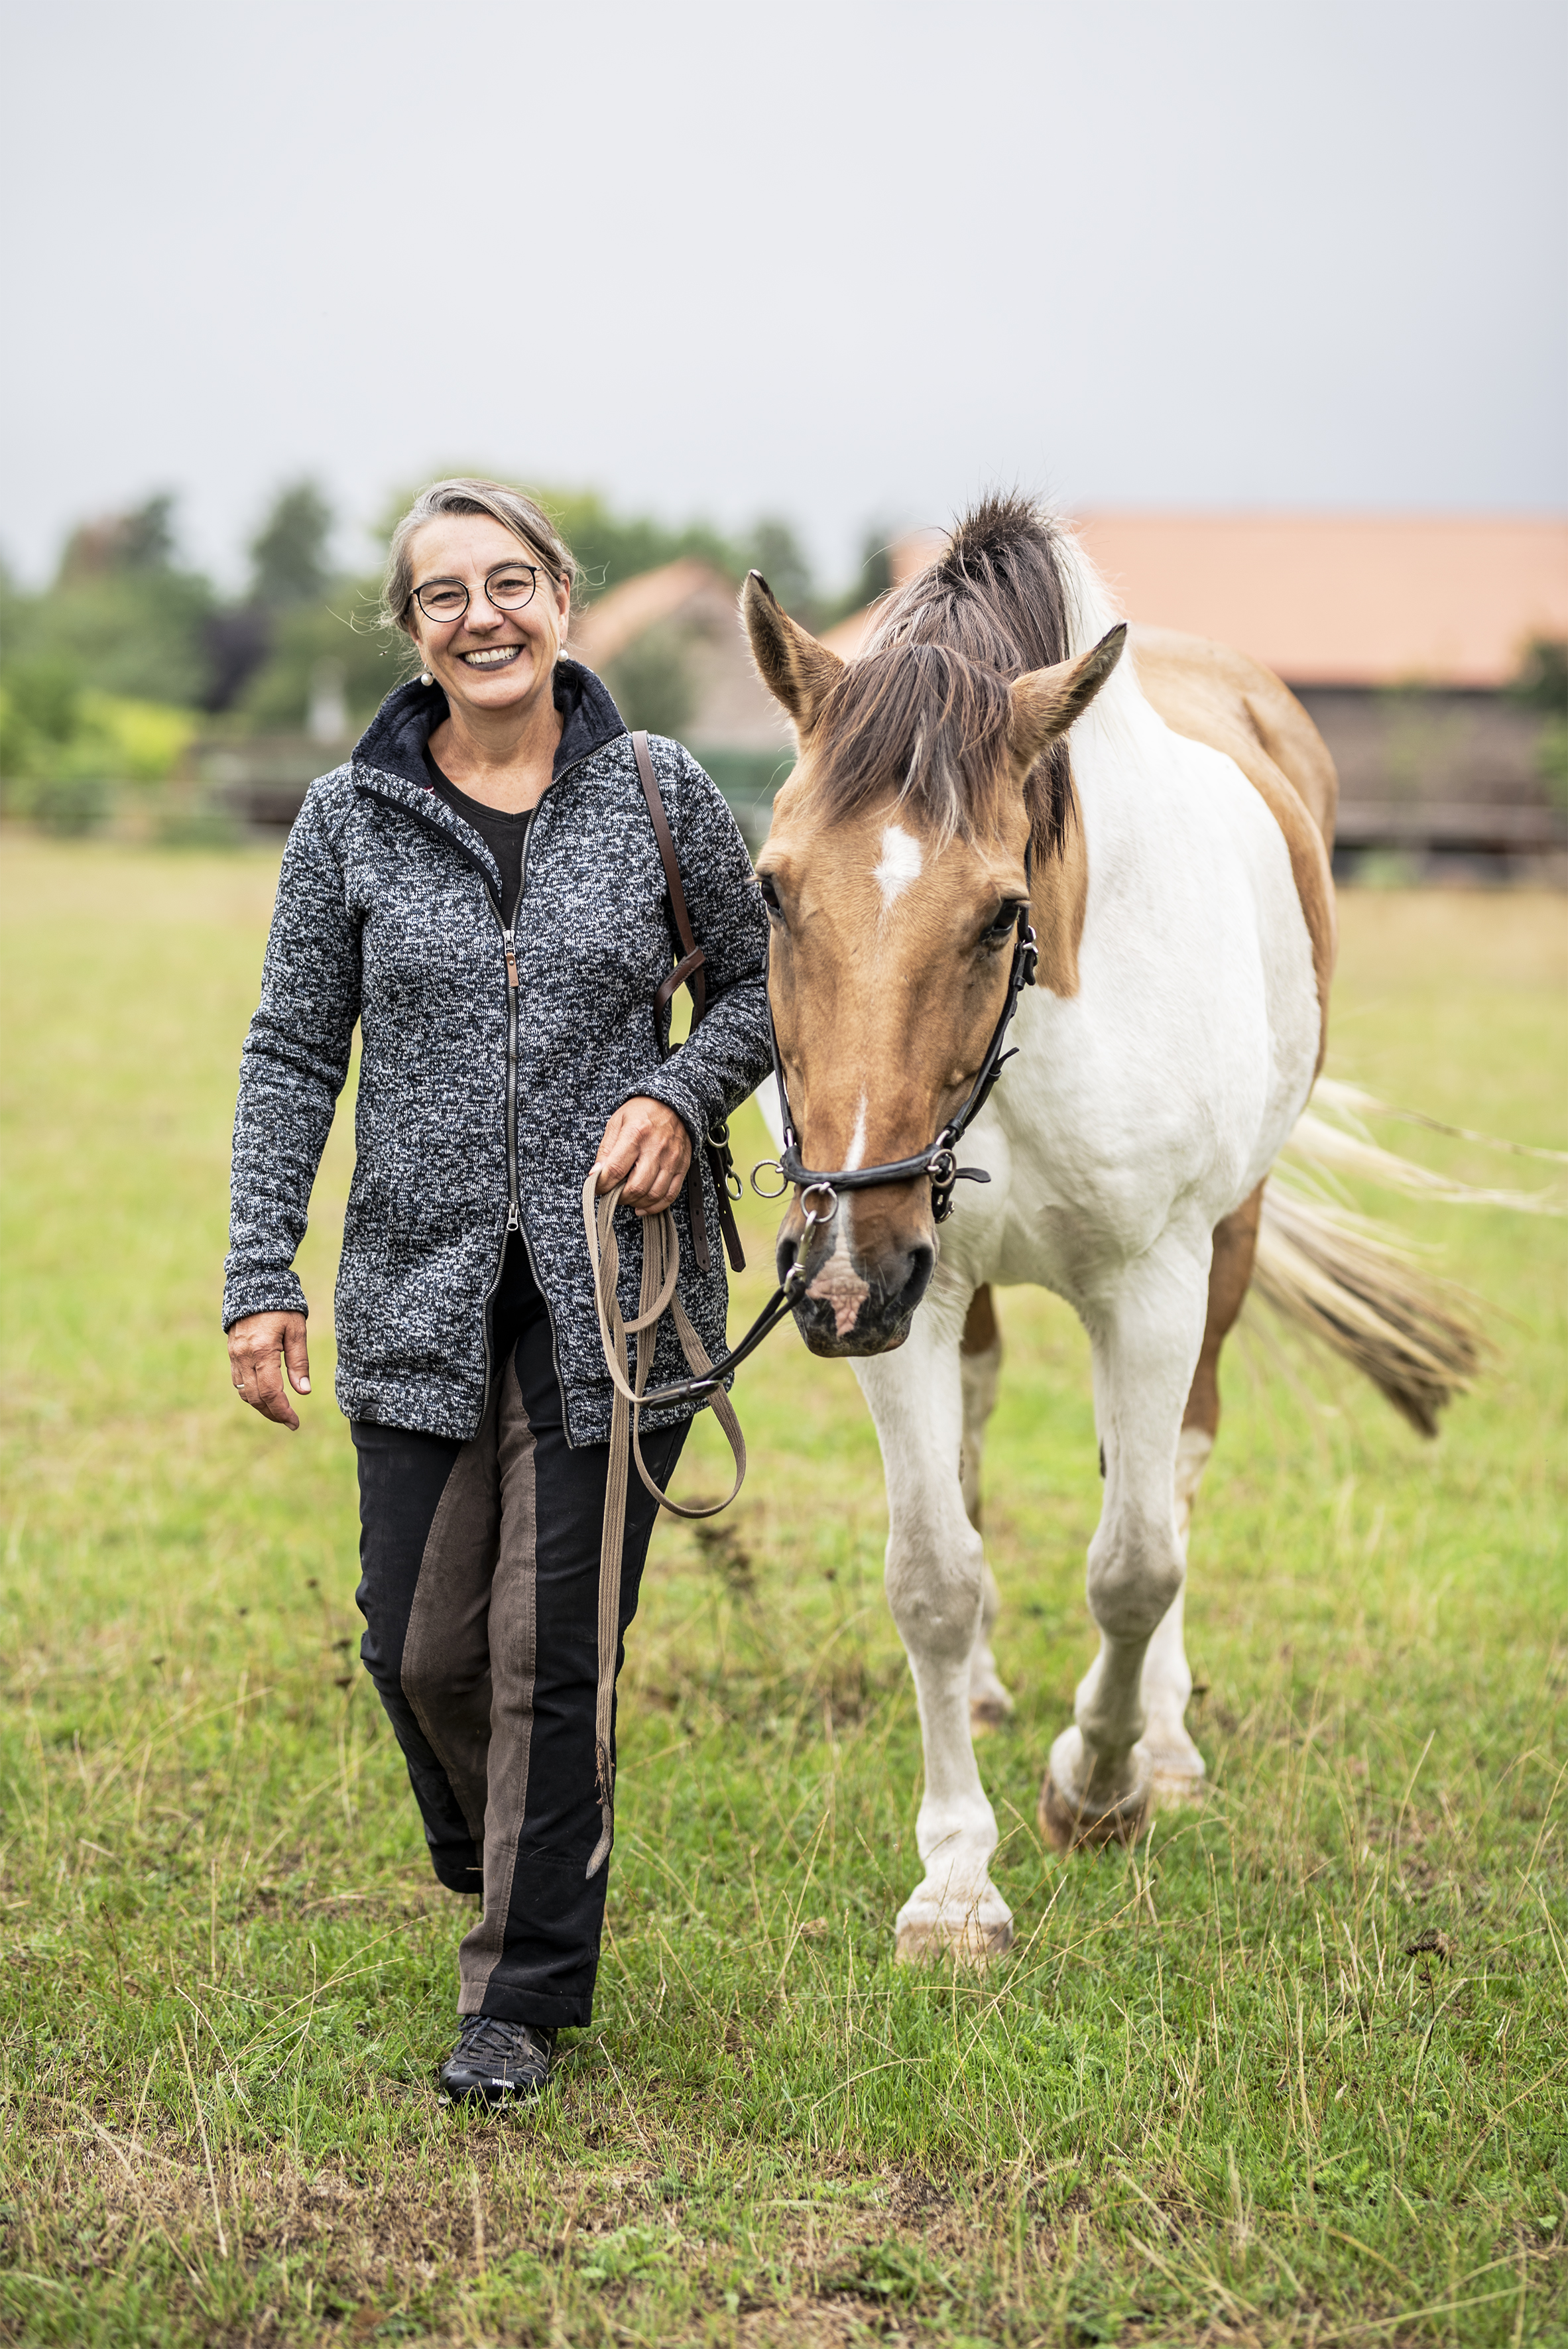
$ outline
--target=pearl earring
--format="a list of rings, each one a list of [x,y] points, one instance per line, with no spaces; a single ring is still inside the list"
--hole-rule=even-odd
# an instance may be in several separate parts
[[[428,688],[433,683],[431,673],[427,669],[422,669],[419,675],[419,681],[422,686]]]

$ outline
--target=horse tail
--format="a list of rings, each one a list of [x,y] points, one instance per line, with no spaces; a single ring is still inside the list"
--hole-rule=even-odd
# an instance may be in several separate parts
[[[1358,1090],[1324,1079],[1286,1145],[1285,1161],[1270,1177],[1263,1199],[1253,1287],[1284,1319],[1364,1373],[1420,1434],[1433,1437],[1441,1408],[1471,1386],[1488,1346],[1465,1295],[1434,1273],[1418,1252],[1386,1226],[1326,1199],[1322,1182],[1352,1175],[1418,1197],[1536,1213],[1563,1213],[1560,1198],[1551,1193],[1478,1188],[1438,1174],[1377,1144],[1359,1123],[1367,1113],[1402,1114]],[[1564,1162],[1564,1154],[1492,1143],[1517,1154]],[[1417,1122],[1449,1133],[1463,1132],[1418,1116]]]
[[[1436,1435],[1439,1413],[1456,1394],[1469,1390],[1480,1364],[1482,1340],[1464,1308],[1390,1232],[1368,1220],[1280,1187],[1273,1178],[1264,1192],[1252,1288],[1286,1320],[1368,1376],[1398,1411],[1424,1436]]]

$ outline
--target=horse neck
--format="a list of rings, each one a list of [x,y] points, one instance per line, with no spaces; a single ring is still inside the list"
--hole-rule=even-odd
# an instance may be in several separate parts
[[[1125,654],[1085,715],[1075,725],[1071,736],[1074,784],[1080,800],[1093,805],[1137,792],[1143,762],[1138,752],[1150,727],[1159,723],[1138,682],[1131,652]],[[1085,547],[1065,523],[1055,543],[1055,556],[1063,584],[1068,626],[1068,657],[1077,657],[1095,645],[1125,616]]]
[[[1134,659],[1126,654],[1071,731],[1071,765],[1078,815],[1058,867],[1042,867],[1043,885],[1037,884],[1044,983],[1054,994],[1073,995],[1078,988],[1078,952],[1105,895],[1090,888],[1091,866],[1099,863],[1102,883],[1129,858],[1137,864],[1150,813],[1150,795],[1160,792],[1161,722],[1139,687]],[[1065,592],[1070,658],[1088,650],[1121,616],[1114,597],[1076,535],[1064,524],[1054,549]]]

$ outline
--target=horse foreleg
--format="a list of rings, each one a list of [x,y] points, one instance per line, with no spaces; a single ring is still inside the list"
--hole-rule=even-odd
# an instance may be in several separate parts
[[[989,1286],[981,1286],[972,1299],[965,1322],[960,1348],[963,1418],[961,1478],[964,1505],[971,1525],[979,1532],[982,1523],[981,1473],[985,1427],[995,1402],[1003,1350]],[[990,1642],[1001,1599],[989,1563],[984,1565],[981,1623],[971,1658],[969,1692],[972,1731],[979,1734],[999,1724],[1013,1709],[1013,1697],[999,1679]]]
[[[884,1462],[890,1520],[884,1578],[890,1605],[910,1662],[923,1735],[924,1786],[916,1824],[917,1847],[926,1872],[896,1920],[896,1956],[903,1961],[945,1953],[980,1965],[1012,1941],[1012,1917],[987,1874],[998,1833],[975,1758],[969,1718],[972,1661],[983,1618],[986,1573],[980,1537],[966,1514],[958,1467],[964,1413],[957,1331],[943,1330],[929,1309],[917,1315],[908,1342],[895,1353],[856,1361],[855,1371],[872,1413]]]
[[[1214,1443],[1220,1418],[1218,1367],[1222,1347],[1240,1311],[1252,1275],[1263,1190],[1262,1185],[1214,1230],[1203,1340],[1183,1415],[1175,1466],[1175,1526],[1186,1558],[1192,1506]],[[1192,1685],[1183,1639],[1184,1583],[1150,1640],[1142,1671],[1141,1691],[1146,1723],[1142,1746],[1150,1766],[1155,1794],[1163,1799],[1193,1800],[1202,1795],[1206,1765],[1183,1721]]]
[[[1172,1234],[1130,1268],[1115,1291],[1089,1316],[1098,1419],[1106,1466],[1105,1506],[1088,1555],[1088,1598],[1101,1635],[1100,1652],[1076,1693],[1075,1725],[1057,1739],[1040,1798],[1041,1828],[1059,1848],[1136,1837],[1146,1817],[1153,1775],[1143,1739],[1142,1675],[1151,1638],[1176,1606],[1184,1576],[1184,1553],[1174,1516],[1174,1468],[1182,1413],[1203,1335],[1208,1265],[1207,1235]]]

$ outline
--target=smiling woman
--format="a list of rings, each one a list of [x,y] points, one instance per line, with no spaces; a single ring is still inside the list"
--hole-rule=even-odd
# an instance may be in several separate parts
[[[623,1185],[621,1311],[635,1321],[643,1247],[637,1216],[672,1209],[681,1243],[683,1302],[710,1357],[724,1349],[727,1292],[707,1140],[770,1066],[764,977],[766,923],[741,836],[717,789],[678,743],[654,740],[645,786],[634,745],[601,680],[563,652],[575,563],[538,504],[498,482],[455,479],[425,490],[394,533],[384,616],[417,647],[422,673],[391,693],[346,766],[314,783],[284,855],[259,1008],[242,1057],[224,1313],[235,1390],[267,1420],[298,1427],[288,1389],[309,1392],[305,1300],[293,1266],[357,1021],[363,1037],[352,1185],[336,1296],[337,1400],[352,1424],[361,1493],[361,1651],[406,1755],[437,1878],[483,1904],[460,1951],[459,2041],[440,2076],[449,2095],[500,2102],[543,2085],[557,2027],[589,2023],[603,1917],[613,1755],[595,1733],[600,1675],[633,1614],[658,1496],[635,1485],[625,1514],[618,1622],[601,1627],[601,1562],[612,1415],[580,1197],[591,1169],[601,1193]],[[655,796],[701,950],[707,1015],[676,1053],[669,1053],[673,911],[646,791]],[[647,1410],[646,1463],[661,1489],[675,1468],[693,1404]],[[667,1324],[652,1363],[655,1388],[682,1375],[685,1361]]]
[[[439,683],[448,698],[449,718],[433,729],[431,740],[482,783],[509,802],[531,790],[533,804],[547,783],[561,725],[552,693],[542,690],[564,646],[577,566],[570,550],[535,502],[498,484],[464,481],[436,483],[421,493],[392,534],[383,594],[383,620],[412,639],[425,663],[420,684]]]

